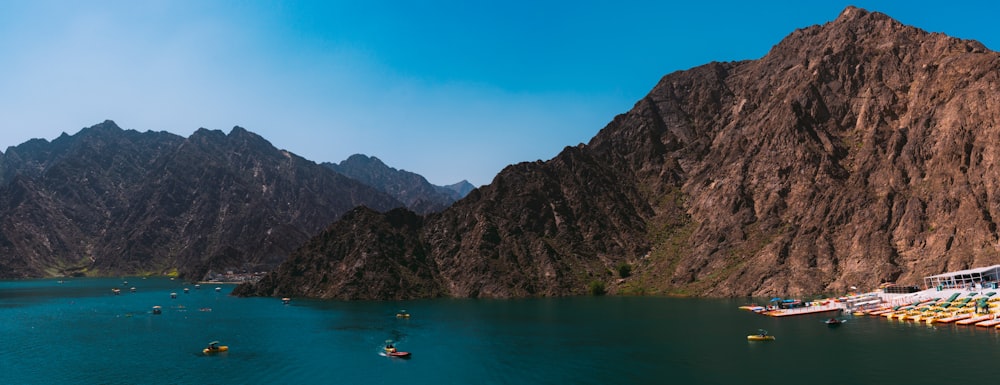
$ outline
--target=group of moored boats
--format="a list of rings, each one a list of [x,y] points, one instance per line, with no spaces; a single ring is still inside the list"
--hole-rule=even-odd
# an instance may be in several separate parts
[[[980,327],[993,327],[1000,330],[1000,296],[996,296],[996,292],[981,293],[977,292],[970,292],[963,297],[961,293],[955,293],[947,298],[938,298],[916,301],[908,304],[892,306],[887,305],[854,311],[853,316],[879,316],[895,320],[919,322],[923,322],[929,325],[939,323],[943,324],[952,323],[959,325],[974,325]],[[775,341],[774,337],[762,329],[760,333],[748,335],[747,341]],[[768,315],[769,308],[754,305],[741,306],[740,308]],[[835,327],[847,322],[846,319],[829,318],[823,322],[830,327]]]
[[[974,292],[962,297],[960,293],[955,293],[945,299],[938,298],[922,301],[916,301],[907,305],[901,305],[854,312],[857,316],[865,315],[879,316],[895,320],[921,322],[928,324],[941,323],[953,323],[961,325],[973,325],[981,327],[994,327],[1000,329],[1000,307],[998,303],[1000,297],[994,297],[995,292],[980,294]]]

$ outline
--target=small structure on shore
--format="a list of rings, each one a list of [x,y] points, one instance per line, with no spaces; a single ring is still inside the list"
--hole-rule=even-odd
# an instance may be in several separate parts
[[[924,277],[924,283],[926,288],[939,290],[955,288],[959,288],[975,290],[980,290],[984,288],[996,289],[1000,280],[1000,264],[991,266],[950,272]]]

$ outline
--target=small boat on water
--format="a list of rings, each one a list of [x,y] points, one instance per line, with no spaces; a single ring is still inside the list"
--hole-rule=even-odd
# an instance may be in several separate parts
[[[228,346],[223,346],[225,345],[220,346],[218,341],[211,341],[207,347],[203,349],[203,354],[214,354],[228,351]]]
[[[386,355],[390,357],[407,358],[411,356],[411,352],[406,352],[395,350],[391,350],[393,351],[386,350]]]
[[[844,319],[843,320],[834,318],[831,318],[824,321],[823,322],[829,327],[836,327],[841,325],[842,324],[848,322],[846,321],[848,320]]]
[[[405,358],[409,358],[412,354],[409,352],[398,351],[397,349],[389,339],[384,348],[384,352],[386,356],[390,357]]]
[[[162,313],[162,307],[160,306],[153,306],[152,310],[152,314],[158,315]]]
[[[955,323],[959,325],[967,325],[985,321],[993,319],[993,315],[981,315],[967,318],[963,320],[956,321]]]
[[[410,314],[405,310],[400,310],[396,315],[397,318],[410,318]]]
[[[984,327],[989,327],[997,325],[1000,325],[1000,319],[996,318],[993,318],[986,320],[976,323],[975,326]]]
[[[290,303],[291,299],[287,297],[285,297],[281,299],[284,305],[285,303],[286,305]]]
[[[948,317],[939,319],[934,322],[945,323],[949,323],[954,322],[972,317],[972,315],[968,313],[960,313],[962,314],[958,314]]]
[[[757,334],[752,334],[747,336],[747,341],[774,341],[775,337],[768,334],[766,330],[759,329]]]

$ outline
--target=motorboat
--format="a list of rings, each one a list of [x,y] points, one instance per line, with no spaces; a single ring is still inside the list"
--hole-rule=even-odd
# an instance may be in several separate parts
[[[386,343],[384,347],[384,354],[389,357],[405,358],[409,358],[412,354],[408,352],[398,351],[394,345],[392,340],[386,340]]]
[[[840,320],[835,318],[831,318],[824,321],[825,324],[830,327],[836,327],[846,322],[846,320]]]
[[[410,352],[398,351],[395,347],[389,346],[385,347],[385,355],[391,357],[404,358],[408,358],[412,355]]]
[[[768,334],[766,330],[759,329],[757,334],[752,334],[747,336],[747,341],[774,341],[775,337]]]
[[[223,345],[219,345],[219,341],[213,341],[209,343],[208,347],[204,348],[203,351],[204,354],[214,354],[228,351],[228,346]]]

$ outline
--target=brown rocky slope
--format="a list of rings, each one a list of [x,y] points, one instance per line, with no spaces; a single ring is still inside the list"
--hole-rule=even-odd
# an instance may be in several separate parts
[[[548,162],[523,163],[505,168],[493,181],[441,213],[427,216],[417,231],[368,233],[373,225],[389,220],[371,214],[355,223],[338,223],[327,231],[358,229],[367,236],[346,242],[347,235],[317,237],[257,286],[242,286],[236,292],[247,295],[306,295],[327,298],[401,298],[426,296],[503,297],[583,294],[594,283],[604,283],[612,292],[714,296],[775,295],[838,292],[852,286],[870,288],[884,281],[917,284],[924,275],[1000,263],[1000,237],[994,217],[1000,214],[1000,139],[999,55],[980,44],[903,25],[883,14],[848,6],[835,21],[794,31],[760,60],[710,64],[666,75],[632,110],[615,118],[587,144],[568,148]],[[385,266],[384,257],[414,272],[405,280],[369,266]],[[345,287],[377,287],[396,284],[398,291],[347,291]],[[387,250],[382,242],[410,245],[393,249],[394,253],[369,253],[374,249]],[[631,275],[620,279],[617,267],[631,265]],[[324,280],[315,279],[309,269],[323,270]]]

